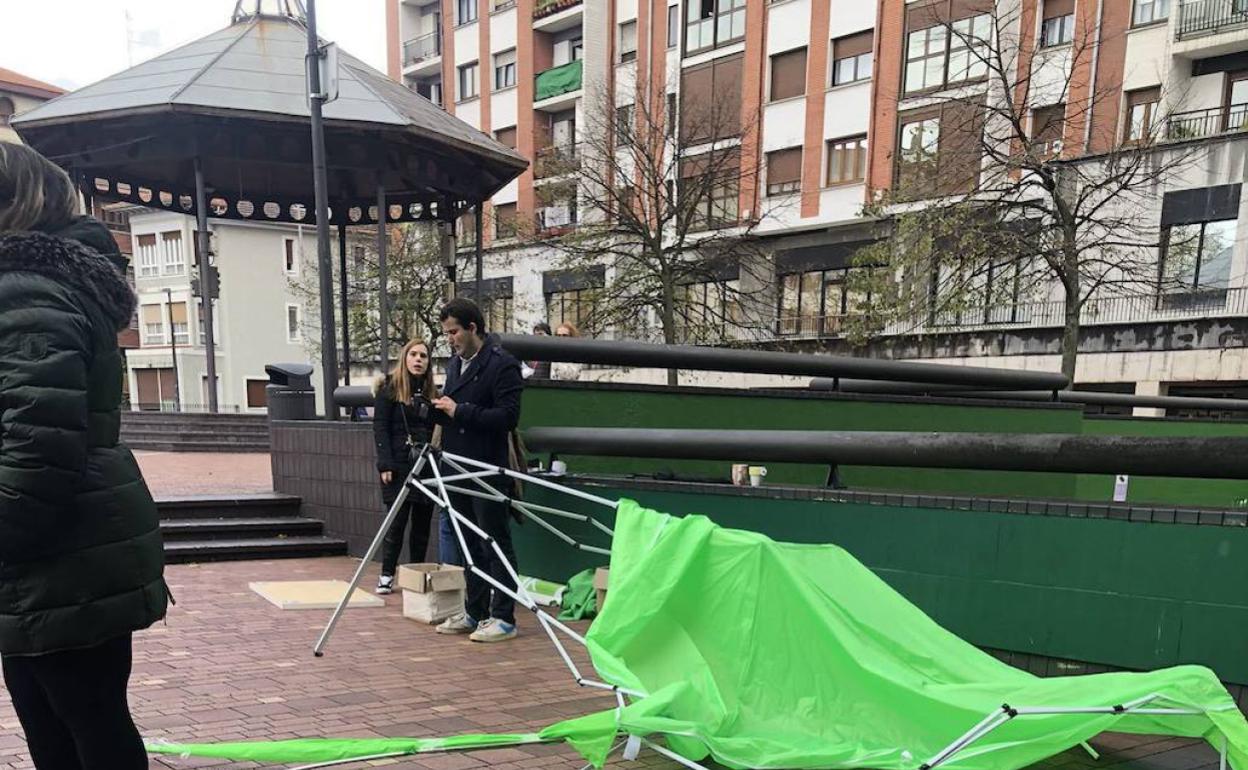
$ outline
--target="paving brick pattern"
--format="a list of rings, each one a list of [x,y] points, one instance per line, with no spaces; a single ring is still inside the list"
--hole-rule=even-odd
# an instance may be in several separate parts
[[[266,453],[202,453],[158,452],[135,450],[134,454],[151,492],[156,499],[185,496],[250,494],[269,493],[273,491],[270,455]]]
[[[322,659],[313,658],[310,649],[328,616],[328,611],[280,611],[248,590],[248,582],[263,580],[349,578],[358,561],[343,558],[176,565],[166,573],[178,603],[166,622],[136,636],[135,670],[131,685],[132,709],[146,739],[217,741],[317,737],[439,736],[465,732],[517,732],[534,730],[555,721],[612,706],[613,697],[576,687],[548,641],[531,619],[522,619],[522,634],[516,641],[494,646],[476,645],[461,637],[439,637],[432,628],[402,618],[400,596],[387,597],[385,608],[349,610]],[[1067,753],[1045,765],[1054,768],[1111,767],[1136,770],[1216,767],[1216,755],[1193,741],[1105,735],[1093,742],[1104,754],[1096,764],[1081,753]],[[563,745],[534,745],[343,766],[357,769],[379,766],[430,770],[580,768],[584,764]],[[0,688],[0,770],[31,769],[7,694]],[[180,758],[153,758],[152,768],[239,769],[255,765]],[[677,764],[646,751],[636,763],[617,762],[611,766],[677,768]]]

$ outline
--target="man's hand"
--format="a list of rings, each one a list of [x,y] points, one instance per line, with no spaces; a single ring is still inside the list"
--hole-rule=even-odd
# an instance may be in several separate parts
[[[387,485],[391,483],[393,478],[393,471],[384,471],[380,474],[382,483]]]
[[[451,398],[447,396],[442,396],[432,401],[434,407],[443,412],[449,417],[454,417],[457,406],[456,402]]]

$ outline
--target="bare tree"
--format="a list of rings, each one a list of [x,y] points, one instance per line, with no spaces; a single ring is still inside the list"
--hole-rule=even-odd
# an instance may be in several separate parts
[[[1090,304],[1109,296],[1156,300],[1161,280],[1157,255],[1163,238],[1154,206],[1161,185],[1191,159],[1191,148],[1158,145],[1173,122],[1160,102],[1129,112],[1123,138],[1099,136],[1097,120],[1107,109],[1116,113],[1120,94],[1115,83],[1092,85],[1091,71],[1097,28],[1070,17],[1045,22],[1040,40],[1020,32],[1032,19],[997,3],[997,10],[955,21],[932,18],[917,34],[926,36],[925,57],[907,56],[907,90],[931,88],[924,77],[950,88],[909,115],[903,112],[894,186],[866,208],[865,214],[891,218],[894,235],[859,252],[857,265],[888,268],[852,271],[851,283],[857,296],[868,297],[853,323],[859,339],[888,329],[1013,322],[1035,302],[1056,295],[1061,303],[1061,368],[1073,383],[1082,313]]]
[[[555,206],[576,196],[582,205],[575,227],[555,227],[540,218],[529,238],[553,247],[564,269],[589,270],[606,265],[611,279],[593,292],[593,300],[580,313],[592,333],[612,329],[618,336],[657,340],[667,343],[716,343],[747,338],[771,323],[754,288],[772,284],[770,267],[755,231],[768,215],[758,191],[759,164],[747,155],[761,121],[744,116],[738,100],[712,98],[711,94],[685,96],[677,118],[674,95],[643,82],[632,88],[633,103],[621,105],[608,89],[597,89],[602,99],[584,110],[588,125],[581,128],[577,149],[553,148],[539,154],[536,172],[548,180],[538,186],[539,205]]]
[[[438,313],[445,299],[446,271],[442,261],[439,232],[434,226],[422,224],[401,224],[388,227],[387,259],[388,317],[386,340],[391,360],[408,340],[418,336],[434,345],[442,334]],[[348,310],[352,364],[380,362],[381,331],[379,327],[379,266],[375,229],[353,229],[349,237],[348,270]],[[290,282],[292,291],[307,301],[315,300],[319,293],[315,269]],[[304,334],[310,347],[318,344],[319,334]],[[335,259],[335,286],[340,285],[339,264]],[[341,310],[335,301],[336,322],[341,323]]]

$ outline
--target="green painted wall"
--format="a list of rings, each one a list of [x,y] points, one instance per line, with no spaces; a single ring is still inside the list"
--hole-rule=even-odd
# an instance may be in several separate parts
[[[1082,433],[1101,435],[1178,436],[1248,435],[1248,422],[1232,422],[1087,418],[1075,407],[918,401],[911,399],[878,400],[825,394],[668,389],[577,384],[571,387],[545,383],[525,390],[522,426],[649,427],[756,429],[1030,432]],[[1111,501],[1114,482],[1111,476],[846,466],[841,469],[844,483],[855,489],[941,494]],[[1128,502],[1168,504],[1186,507],[1248,508],[1248,481],[1134,477],[1130,481]],[[728,479],[730,463],[563,456],[573,471],[622,475],[669,470],[684,478]],[[827,470],[826,466],[769,464],[768,483],[823,486]]]
[[[977,645],[1130,668],[1152,668],[1183,663],[1209,664],[1225,682],[1248,683],[1248,656],[1243,655],[1248,619],[1248,527],[1161,524],[767,498],[737,494],[695,494],[677,491],[630,490],[624,482],[610,489],[589,488],[608,499],[629,496],[650,507],[680,515],[703,513],[724,526],[760,531],[781,541],[839,543],[948,629]],[[531,522],[515,529],[522,572],[562,581],[583,568],[606,565],[607,558],[572,550]],[[530,486],[525,497],[538,502],[610,518],[606,509]],[[560,527],[583,542],[605,545],[605,536],[573,522],[560,522]]]
[[[1185,507],[1248,508],[1248,480],[1230,480],[1148,477],[1131,478],[1128,489],[1128,502],[1148,502],[1171,503]],[[1083,421],[1083,432],[1094,435],[1174,436],[1248,436],[1248,422],[1144,419],[1109,419],[1090,417]],[[1105,476],[1080,475],[1076,487],[1078,498],[1090,500],[1110,500],[1115,479]]]

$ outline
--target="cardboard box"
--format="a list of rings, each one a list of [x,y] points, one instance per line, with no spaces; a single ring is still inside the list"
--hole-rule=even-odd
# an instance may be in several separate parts
[[[432,563],[416,563],[400,565],[398,570],[397,583],[400,589],[417,593],[462,591],[466,586],[463,568],[456,566]]]
[[[597,568],[595,572],[593,584],[596,592],[596,608],[601,611],[605,602],[608,587],[609,569],[605,568]]]
[[[464,590],[457,590],[420,592],[407,590],[403,590],[403,613],[404,617],[428,624],[437,624],[457,613],[464,610]]]

